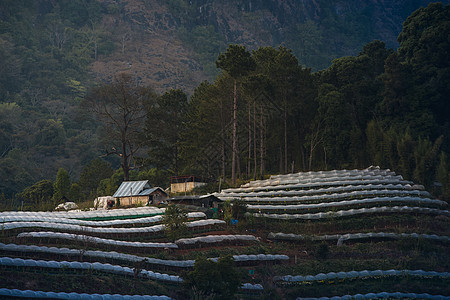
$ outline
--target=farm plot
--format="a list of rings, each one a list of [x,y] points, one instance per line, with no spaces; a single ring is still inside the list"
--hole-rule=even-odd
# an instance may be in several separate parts
[[[191,212],[187,214],[188,220],[186,237],[173,241],[168,241],[165,235],[162,220],[163,209],[149,208],[109,211],[64,213],[58,212],[6,212],[0,213],[3,243],[0,243],[0,268],[4,278],[16,278],[13,282],[4,280],[0,295],[23,297],[65,297],[69,294],[76,298],[83,294],[86,299],[117,297],[138,290],[149,299],[179,298],[177,290],[182,290],[183,278],[180,276],[183,270],[193,269],[195,259],[182,259],[186,252],[196,252],[214,247],[233,247],[237,249],[259,243],[256,236],[245,234],[228,234],[224,231],[225,221],[216,219],[205,219],[205,214],[200,212]],[[261,263],[274,264],[289,260],[289,256],[255,253],[232,255],[237,265],[249,266]],[[111,280],[131,283],[129,288],[124,289],[122,284],[99,295],[94,287],[85,278],[107,281]],[[261,284],[243,283],[241,287],[242,291],[253,291],[262,290]],[[63,276],[65,282],[63,290],[51,280],[52,276]],[[70,287],[73,281],[84,282],[83,289]],[[21,286],[35,285],[33,290],[22,290]],[[219,259],[215,256],[208,256],[213,262]],[[173,259],[157,258],[171,256]],[[154,292],[164,294],[154,296]],[[24,281],[32,282],[24,285]],[[132,295],[135,299],[140,295]],[[42,284],[47,290],[42,289]]]
[[[245,217],[240,218],[238,224],[227,224],[223,219],[207,219],[204,213],[190,211],[183,236],[170,240],[161,221],[165,209],[149,207],[86,212],[0,212],[1,237],[0,242],[0,296],[37,298],[112,299],[124,298],[135,299],[190,299],[193,289],[185,285],[187,273],[193,271],[195,262],[205,257],[214,262],[226,255],[231,256],[240,278],[240,288],[236,296],[242,299],[293,299],[306,297],[375,298],[430,298],[450,296],[449,222],[450,218],[447,202],[434,198],[421,187],[388,170],[371,167],[363,170],[343,170],[303,173],[273,176],[266,180],[252,181],[237,188],[227,189],[214,195],[225,202],[246,204]]]
[[[303,173],[272,176],[266,180],[252,181],[237,188],[231,188],[213,194],[221,200],[246,204],[246,216],[254,229],[265,233],[265,238],[275,248],[283,249],[291,258],[291,264],[275,266],[274,284],[283,291],[285,297],[315,296],[328,297],[348,295],[347,291],[354,290],[353,296],[386,292],[413,292],[423,296],[425,291],[432,295],[450,295],[450,290],[442,287],[450,283],[448,276],[412,277],[410,270],[424,270],[428,272],[440,272],[447,275],[450,265],[448,253],[450,236],[448,203],[434,198],[421,186],[405,180],[394,172],[376,167],[371,167],[363,170],[341,170]],[[301,284],[286,284],[293,278],[309,278],[320,269],[321,274],[348,272],[378,272],[381,267],[406,275],[386,280],[386,276],[354,277],[346,281],[339,278],[311,281],[302,279]],[[359,283],[369,281],[373,282],[369,285]],[[414,281],[415,290],[410,289]],[[417,283],[421,280],[427,284]],[[278,278],[290,279],[284,281]]]

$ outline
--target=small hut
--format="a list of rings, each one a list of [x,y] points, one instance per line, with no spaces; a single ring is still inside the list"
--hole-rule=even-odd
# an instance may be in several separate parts
[[[213,195],[204,195],[200,196],[196,195],[190,195],[186,196],[177,196],[167,199],[168,204],[177,204],[207,208],[218,208],[219,204],[220,203],[224,202],[219,199]]]
[[[120,202],[120,206],[143,205],[157,205],[164,201],[167,197],[167,193],[163,189],[159,187],[152,187],[149,183],[147,179],[143,181],[125,181],[120,185],[118,189],[113,196],[115,198]]]
[[[184,193],[192,191],[195,188],[206,184],[206,182],[201,177],[193,175],[189,175],[187,176],[175,176],[171,177],[171,193]]]

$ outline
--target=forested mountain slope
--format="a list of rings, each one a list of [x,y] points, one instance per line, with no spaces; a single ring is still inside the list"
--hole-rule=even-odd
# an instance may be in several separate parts
[[[214,63],[218,55],[231,43],[241,44],[253,49],[263,46],[274,46],[283,45],[291,49],[301,64],[314,70],[324,69],[330,65],[332,59],[344,56],[357,54],[363,45],[375,39],[382,40],[391,48],[399,47],[396,39],[401,30],[401,25],[408,15],[421,6],[425,6],[430,2],[416,1],[290,1],[186,1],[182,0],[162,1],[145,1],[134,0],[125,2],[100,1],[113,13],[104,17],[99,25],[104,27],[107,31],[113,33],[111,37],[117,46],[113,55],[98,59],[93,65],[93,71],[100,78],[104,78],[118,70],[135,72],[144,82],[151,83],[156,89],[181,88],[189,92],[205,78],[211,79],[218,73]]]
[[[409,70],[392,58],[386,76],[382,67],[367,74],[360,70],[361,81],[351,86],[337,77],[360,66],[366,66],[366,56],[373,57],[375,64],[382,65],[391,48],[397,48],[397,37],[402,29],[402,23],[417,8],[432,1],[261,1],[114,1],[110,0],[44,1],[5,1],[0,4],[0,161],[0,193],[9,197],[44,179],[54,180],[57,170],[63,167],[76,182],[85,167],[96,165],[91,161],[103,154],[106,147],[104,130],[98,120],[89,118],[81,103],[92,86],[109,82],[120,72],[129,73],[137,85],[153,88],[155,98],[170,89],[180,89],[156,105],[162,107],[183,93],[196,96],[189,101],[190,111],[198,109],[213,113],[223,101],[221,128],[229,123],[230,77],[217,77],[220,71],[215,65],[216,58],[231,44],[242,44],[250,51],[262,47],[258,70],[253,75],[273,76],[271,85],[280,83],[264,65],[264,54],[285,56],[302,70],[294,91],[288,86],[270,91],[263,88],[241,93],[246,101],[262,90],[276,100],[284,88],[294,93],[283,104],[282,111],[293,105],[292,115],[268,116],[265,146],[266,171],[283,172],[295,165],[295,169],[342,167],[364,167],[372,157],[364,157],[368,151],[357,151],[361,141],[384,139],[366,131],[387,133],[389,126],[370,123],[376,106],[385,109],[382,113],[392,114],[387,122],[402,122],[402,116],[396,112],[406,104],[404,94],[415,96],[406,120],[411,123],[414,143],[423,138],[423,149],[429,149],[427,137],[433,142],[446,130],[446,107],[441,98],[446,89],[432,90],[446,80],[430,80],[422,87],[434,97],[423,96],[409,87],[419,87],[409,82],[398,82]],[[332,147],[335,154],[328,152],[322,163],[315,154],[316,164],[311,164],[313,156],[312,138],[315,132],[313,120],[336,111],[327,111],[330,101],[355,101],[364,95],[364,106],[354,102],[343,108],[341,116],[350,115],[338,134],[332,130],[324,133],[320,148],[322,152]],[[169,174],[185,171],[196,172],[197,161],[185,155],[190,151],[197,153],[196,144],[203,136],[189,131],[176,146],[184,145],[184,149],[175,149],[180,163],[174,168],[170,158],[160,156],[171,152],[162,146],[146,168],[155,166]],[[419,56],[407,61],[429,78],[433,78],[436,62]],[[171,128],[151,121],[145,126],[159,129],[145,137],[160,141],[182,128]],[[217,141],[203,131],[206,140],[215,159],[222,156]],[[383,41],[387,46],[374,44],[361,52],[365,45],[375,39]],[[117,169],[120,161],[108,156],[105,161]],[[342,120],[323,119],[329,129],[337,128],[334,123]],[[246,124],[248,117],[246,111],[240,107],[240,118]],[[377,163],[389,167],[395,157],[386,162],[379,156]],[[332,67],[331,60],[350,55],[359,57],[339,60]],[[244,145],[241,149],[242,174],[246,155]],[[347,142],[336,147],[330,136]],[[284,134],[293,140],[287,145],[280,140]],[[445,134],[439,143],[448,148],[448,139]],[[166,109],[153,112],[161,119],[161,113],[174,113]],[[223,158],[223,172],[229,168],[228,158]],[[201,81],[217,79],[211,87]],[[431,114],[417,114],[430,106]],[[411,53],[401,53],[401,60],[409,57]],[[433,104],[423,103],[424,98],[433,99]],[[219,174],[216,161],[213,169],[215,176]],[[241,130],[243,143],[249,135]],[[444,65],[437,78],[446,74]],[[357,94],[360,88],[371,95]],[[382,94],[384,84],[390,94]],[[179,124],[186,124],[186,119],[179,118]],[[195,129],[194,118],[188,128]],[[240,100],[240,106],[244,107],[248,103]],[[283,131],[282,120],[288,121]],[[184,103],[182,94],[177,103]],[[210,94],[219,95],[212,101]],[[413,171],[414,166],[402,166]],[[350,138],[353,145],[348,152]],[[89,189],[95,192],[97,185]],[[366,110],[368,104],[373,110]]]

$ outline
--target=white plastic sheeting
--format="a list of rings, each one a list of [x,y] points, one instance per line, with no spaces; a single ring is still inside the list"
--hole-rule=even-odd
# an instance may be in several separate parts
[[[73,292],[69,293],[63,292],[48,292],[27,290],[9,289],[4,288],[0,288],[0,296],[11,297],[38,299],[69,299],[92,300],[115,300],[119,299],[130,300],[170,300],[171,298],[167,296],[136,295],[104,294],[89,294],[83,293],[81,294]]]
[[[241,197],[242,200],[249,202],[301,202],[320,201],[322,202],[327,201],[331,201],[341,199],[362,198],[366,197],[368,198],[377,196],[388,197],[404,197],[402,198],[411,197],[422,197],[419,199],[426,199],[425,196],[431,196],[428,192],[422,191],[394,190],[359,190],[361,191],[356,191],[340,193],[331,193],[333,194],[326,193],[314,195],[306,196],[285,196],[275,195],[271,197],[261,197],[257,196],[251,197]],[[447,202],[442,201],[441,205],[447,205]]]
[[[396,212],[405,213],[420,213],[442,215],[450,216],[450,212],[448,210],[432,209],[433,208],[415,207],[404,206],[402,207],[398,206],[390,207],[382,206],[384,207],[377,207],[356,209],[344,210],[333,212],[332,211],[309,214],[271,214],[253,213],[252,215],[256,217],[262,217],[274,219],[290,220],[291,219],[304,219],[308,220],[335,217],[343,217],[356,215],[360,214],[375,213],[398,213]]]
[[[348,170],[344,169],[327,171],[313,171],[293,173],[276,175],[271,175],[270,178],[273,179],[285,178],[296,177],[325,177],[335,175],[347,174],[348,175],[354,175],[364,173],[362,174],[383,175],[397,175],[389,169],[382,169],[378,166],[371,166],[364,169],[356,169]]]
[[[180,239],[175,241],[176,244],[190,245],[198,243],[207,243],[209,244],[214,243],[218,243],[226,241],[228,242],[237,241],[258,241],[258,240],[255,236],[249,235],[210,235],[206,236],[202,236],[191,238],[186,238]]]
[[[314,188],[326,186],[342,186],[353,185],[370,184],[374,185],[383,184],[401,184],[406,185],[412,183],[409,181],[397,180],[393,178],[377,179],[341,180],[341,178],[334,178],[334,181],[320,181],[307,183],[285,184],[281,184],[268,186],[266,185],[262,185],[258,187],[238,188],[233,188],[224,190],[220,193],[214,193],[213,195],[220,198],[228,193],[235,192],[251,192],[275,190],[298,189]]]
[[[59,223],[39,222],[8,222],[6,223],[0,224],[0,228],[3,230],[7,230],[23,228],[43,228],[59,230],[64,231],[71,231],[91,233],[114,234],[123,234],[146,233],[153,233],[162,231],[166,228],[163,224],[146,227],[136,227],[122,228],[100,227],[93,227]],[[220,224],[225,224],[225,221],[221,220],[213,219],[208,219],[204,220],[200,220],[185,223],[189,228]]]
[[[408,276],[427,277],[450,278],[450,272],[441,272],[418,270],[376,270],[372,271],[364,270],[362,271],[338,272],[339,273],[332,272],[324,274],[325,273],[320,273],[316,275],[308,275],[304,276],[300,275],[294,276],[290,275],[282,276],[278,276],[274,277],[274,281],[280,281],[288,283],[299,283],[308,282],[329,280],[344,279],[352,279],[356,278],[360,279],[367,278],[375,278],[391,276]]]
[[[354,174],[344,173],[340,174],[327,174],[330,176],[320,176],[298,177],[291,177],[281,178],[253,181],[244,186],[247,188],[256,187],[264,187],[281,185],[292,184],[328,184],[326,183],[341,181],[341,182],[348,181],[384,180],[386,179],[391,181],[391,183],[404,181],[401,175],[385,175],[365,173]]]
[[[139,256],[115,252],[110,252],[86,250],[51,247],[28,245],[4,244],[0,242],[0,251],[18,252],[39,253],[73,256],[79,257],[81,255],[88,257],[119,260],[133,262],[140,262],[144,261],[151,264],[179,267],[193,267],[196,260],[166,260],[148,257]],[[233,258],[235,262],[260,261],[272,261],[289,260],[288,255],[270,254],[255,254],[253,255],[234,255]],[[208,258],[211,260],[217,262],[219,258]]]
[[[122,219],[99,221],[91,221],[75,219],[62,218],[48,217],[44,217],[37,213],[38,214],[32,214],[25,216],[17,215],[5,216],[0,219],[0,227],[1,223],[12,222],[40,222],[57,223],[77,225],[84,226],[113,226],[126,225],[145,224],[149,224],[161,222],[164,216],[160,215],[155,216],[139,218],[129,219]],[[187,214],[187,218],[206,218],[205,213],[201,212],[191,212]]]
[[[94,262],[95,263],[71,261],[72,262],[64,261],[59,262],[57,261],[50,261],[27,259],[3,257],[0,257],[0,265],[4,266],[17,267],[51,268],[55,269],[66,268],[70,269],[91,270],[129,276],[134,276],[134,271],[132,268],[119,266],[117,265],[105,264]],[[184,281],[179,276],[173,275],[163,274],[156,272],[146,270],[142,269],[139,274],[140,277],[156,280],[175,282],[178,283]]]
[[[242,284],[240,288],[246,290],[253,290],[260,291],[264,289],[262,285],[260,284],[253,284],[249,283],[245,283],[243,284]]]
[[[102,210],[88,211],[46,212],[18,212],[10,211],[0,212],[0,222],[3,217],[10,216],[23,216],[38,215],[44,217],[50,217],[63,218],[76,219],[99,218],[105,218],[124,217],[128,216],[151,215],[155,215],[164,214],[165,210],[164,208],[159,208],[151,206],[142,207],[122,209]]]
[[[294,210],[317,209],[334,207],[347,206],[357,205],[364,204],[374,204],[390,202],[408,202],[413,203],[432,204],[444,206],[448,203],[444,201],[426,198],[414,197],[376,197],[374,198],[359,199],[353,200],[348,200],[336,202],[327,202],[312,204],[301,204],[279,205],[267,205],[265,204],[247,205],[247,209],[252,210]]]
[[[233,257],[234,261],[238,262],[245,261],[270,261],[285,260],[289,260],[289,256],[285,255],[273,254],[255,254],[251,255],[234,255]],[[218,261],[218,257],[211,260]]]
[[[410,184],[361,184],[357,185],[349,185],[334,187],[312,189],[288,190],[280,189],[282,190],[259,191],[255,192],[251,191],[247,192],[227,192],[227,190],[221,191],[223,192],[214,194],[224,200],[231,200],[239,197],[245,200],[251,201],[253,197],[263,199],[273,197],[285,197],[304,196],[320,194],[327,195],[325,194],[342,193],[350,193],[356,191],[363,191],[374,192],[377,190],[381,190],[388,194],[391,190],[404,191],[405,193],[418,196],[429,197],[432,195],[426,191],[414,189]]]
[[[404,233],[399,234],[395,233],[386,233],[382,232],[374,233],[352,233],[341,235],[333,235],[311,236],[291,234],[281,233],[274,233],[270,232],[268,236],[269,239],[286,240],[303,240],[324,241],[337,240],[337,245],[342,245],[344,241],[352,240],[374,238],[387,238],[391,239],[410,238],[420,238],[433,240],[438,241],[446,242],[450,242],[450,236],[440,236],[436,235],[424,234],[410,233],[412,234]]]
[[[187,227],[191,227],[189,228],[196,227],[206,226],[215,225],[221,225],[226,224],[226,222],[222,220],[216,219],[206,219],[204,220],[200,220],[189,222],[186,223]]]
[[[450,299],[450,296],[435,295],[431,295],[427,293],[423,293],[419,294],[415,293],[391,292],[380,292],[378,293],[372,293],[351,295],[337,296],[330,297],[312,298],[303,298],[299,297],[297,300],[345,300],[380,299],[427,299],[442,300],[446,300]]]
[[[111,245],[118,246],[132,247],[143,248],[178,248],[177,244],[171,243],[142,242],[135,242],[106,239],[95,237],[83,235],[79,235],[66,233],[52,232],[26,232],[18,234],[17,238],[54,238],[72,240],[90,243]]]

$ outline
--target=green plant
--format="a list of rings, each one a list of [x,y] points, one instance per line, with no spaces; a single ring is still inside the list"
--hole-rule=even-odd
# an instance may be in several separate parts
[[[235,267],[233,257],[229,255],[220,257],[217,263],[207,259],[203,256],[197,259],[194,265],[194,269],[186,274],[184,284],[187,289],[191,291],[191,296],[197,299],[201,299],[198,297],[205,297],[207,299],[232,299],[234,294],[236,293],[240,284],[240,274]]]
[[[317,246],[315,250],[315,254],[314,254],[316,258],[320,260],[325,259],[326,259],[329,253],[329,248],[327,243],[326,242],[322,242]]]
[[[186,226],[187,218],[187,214],[185,210],[179,206],[175,205],[169,205],[166,209],[163,218],[163,224],[165,225],[165,229],[167,237],[171,240],[175,240],[181,237],[187,233],[187,224]]]

